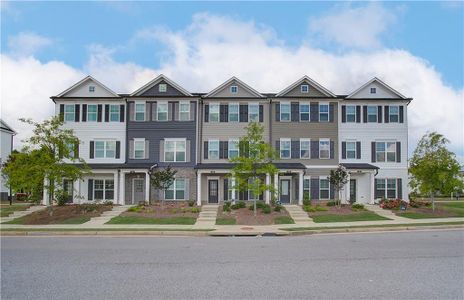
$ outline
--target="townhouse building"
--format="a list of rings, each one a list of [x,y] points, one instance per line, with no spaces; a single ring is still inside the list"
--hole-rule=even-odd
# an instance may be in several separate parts
[[[4,121],[0,118],[0,168],[2,168],[4,163],[7,161],[10,155],[13,150],[13,139],[16,132]],[[6,184],[6,178],[0,175],[0,200],[4,201],[9,199],[12,195],[10,190]]]

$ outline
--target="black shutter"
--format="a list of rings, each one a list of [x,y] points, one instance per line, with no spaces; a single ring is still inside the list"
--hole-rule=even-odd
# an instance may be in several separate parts
[[[376,162],[376,142],[371,142],[371,162]]]
[[[345,123],[346,121],[346,106],[344,105],[342,105],[342,123]]]
[[[311,199],[314,200],[318,200],[319,198],[319,178],[311,178],[310,183]]]
[[[329,197],[332,201],[335,197],[335,187],[334,185],[329,183],[329,193],[330,193]]]
[[[224,158],[224,154],[223,156],[224,150],[224,141],[219,141],[219,158],[222,159]]]
[[[319,157],[319,142],[317,141],[311,141],[311,145],[310,149],[311,153],[311,159],[318,159]]]
[[[79,141],[77,141],[74,145],[74,158],[77,158],[75,159],[79,158]]]
[[[335,149],[335,145],[334,141],[330,141],[330,159],[334,159]]]
[[[239,121],[242,122],[248,122],[248,105],[240,105],[239,108],[240,115],[238,116],[240,117]]]
[[[121,104],[123,105],[120,105],[120,122],[124,122],[125,118],[124,119],[125,113],[125,105]]]
[[[259,122],[261,122],[262,124],[264,117],[264,112],[263,105],[259,105]]]
[[[223,158],[228,159],[228,141],[225,141],[224,144],[223,149],[224,151]]]
[[[224,201],[230,200],[228,198],[228,178],[225,178],[224,181]]]
[[[245,142],[244,143],[244,152],[243,156],[247,158],[249,157],[249,142],[247,141]]]
[[[334,122],[334,104],[330,103],[332,104],[329,104],[329,122]]]
[[[402,195],[402,180],[401,178],[397,178],[397,197],[398,199],[402,199],[403,198]]]
[[[120,158],[120,141],[116,141],[116,151],[115,158],[118,159]]]
[[[291,105],[291,121],[294,122],[298,122],[299,120],[299,103],[297,102],[292,102]]]
[[[280,122],[280,104],[281,103],[277,102],[275,104],[275,117],[277,122]]]
[[[94,158],[94,141],[90,141],[89,157],[92,159]]]
[[[368,118],[367,111],[367,106],[363,106],[363,123],[367,123],[367,116]]]
[[[60,112],[59,117],[61,121],[64,121],[64,104],[60,104]]]
[[[378,114],[377,118],[378,117],[377,119],[378,123],[382,123],[382,106],[378,106],[378,112],[377,116]]]
[[[280,159],[280,140],[276,140],[276,147],[275,145],[276,151],[278,152],[278,156]]]
[[[358,141],[356,143],[356,153],[357,157],[355,158],[360,159],[361,159],[361,143],[362,142]]]
[[[300,158],[300,145],[299,140],[292,140],[291,143],[291,158]]]
[[[93,200],[93,179],[89,179],[88,182],[88,200]]]
[[[220,105],[220,122],[225,122],[225,105],[221,104]]]
[[[87,116],[87,104],[83,104],[82,107],[82,122],[86,122]]]
[[[247,190],[243,192],[243,200],[247,201],[249,199],[248,194],[248,190]]]
[[[229,106],[227,105],[225,105],[224,112],[225,112],[224,117],[225,122],[228,122],[228,120]]]
[[[75,122],[79,122],[80,118],[80,106],[81,105],[77,104],[75,106]]]
[[[359,123],[361,122],[361,106],[357,105],[359,106],[356,106],[356,122]]]
[[[208,159],[208,141],[204,141],[204,159]]]
[[[346,159],[346,142],[342,142],[342,159]]]
[[[389,107],[388,105],[384,107],[384,121],[385,123],[389,123]]]
[[[100,103],[98,106],[98,111],[97,109],[98,113],[97,118],[97,122],[102,122],[102,106]]]
[[[310,103],[310,122],[319,122],[319,108],[318,103]]]
[[[400,123],[404,123],[404,110],[403,106],[399,106],[399,121]]]
[[[105,115],[104,113],[105,117],[104,118],[105,122],[109,122],[109,106],[107,103],[105,106]]]
[[[205,111],[204,120],[205,122],[209,122],[209,106],[207,103],[205,106]]]
[[[396,160],[397,162],[401,162],[401,142],[396,142]]]

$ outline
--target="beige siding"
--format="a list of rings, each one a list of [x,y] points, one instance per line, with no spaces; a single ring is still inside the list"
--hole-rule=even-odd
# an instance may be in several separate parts
[[[285,96],[294,97],[327,97],[327,95],[326,95],[320,91],[315,87],[308,82],[304,81],[299,84],[294,88],[285,94]],[[309,92],[307,93],[301,93],[301,84],[305,84],[309,85]]]
[[[229,98],[234,97],[249,97],[253,98],[257,97],[257,95],[253,93],[248,89],[235,80],[234,80],[228,84],[218,91],[217,91],[213,94],[209,96],[214,97],[225,97]],[[234,85],[238,87],[237,93],[231,93],[230,91],[230,87]]]

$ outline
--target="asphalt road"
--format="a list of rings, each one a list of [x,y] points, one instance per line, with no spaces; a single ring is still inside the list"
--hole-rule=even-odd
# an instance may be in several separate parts
[[[244,237],[238,238],[170,237],[1,237],[1,299],[154,299],[205,298],[320,299],[464,299],[464,231],[450,231],[411,232],[322,235],[294,237]]]

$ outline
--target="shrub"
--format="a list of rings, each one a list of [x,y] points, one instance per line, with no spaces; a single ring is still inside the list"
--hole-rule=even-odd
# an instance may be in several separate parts
[[[144,206],[138,205],[139,206],[134,206],[129,208],[128,211],[131,212],[141,212],[139,211],[143,210]]]
[[[256,203],[256,207],[259,209],[261,209],[265,207],[266,205],[269,206],[268,204],[264,204],[266,203],[262,201],[257,201]]]
[[[244,201],[238,201],[237,205],[238,205],[239,208],[245,208],[246,206],[246,202]]]
[[[111,200],[107,200],[102,203],[102,204],[106,206],[110,206],[114,204],[113,203]]]
[[[303,210],[307,212],[316,212],[316,208],[311,206],[312,205],[305,205],[304,207],[303,205]]]
[[[399,209],[401,205],[402,206],[407,207],[408,203],[400,199],[384,199],[380,201],[380,205],[379,206],[384,209]]]
[[[173,208],[175,209],[171,209],[170,212],[172,214],[176,214],[178,212],[177,209]]]
[[[318,205],[316,205],[315,208],[316,211],[328,211],[328,209],[322,206]]]
[[[429,201],[422,201],[414,200],[410,200],[409,205],[412,207],[416,208],[425,207],[423,206],[427,207],[431,206],[431,202]]]
[[[265,214],[270,214],[271,212],[271,208],[268,204],[268,206],[266,206],[262,208],[262,212]]]
[[[194,200],[189,200],[188,203],[189,206],[192,207],[194,206],[195,202]]]
[[[337,203],[335,202],[337,201],[331,200],[329,201],[328,201],[326,205],[329,206],[336,206]]]
[[[280,212],[283,208],[283,206],[281,205],[277,205],[274,207],[274,211],[276,212]]]
[[[304,194],[303,205],[308,206],[306,205],[311,205],[311,199],[309,195],[308,194]]]
[[[199,213],[200,212],[200,208],[198,207],[192,207],[191,209],[191,213]]]
[[[56,200],[58,206],[64,206],[66,203],[69,196],[64,190],[60,189],[55,192],[55,196]]]
[[[89,203],[91,204],[84,204],[80,205],[80,208],[81,212],[86,213],[93,212],[97,211],[98,205],[93,203]]]
[[[352,204],[351,208],[355,210],[364,210],[364,205],[359,203],[355,203],[353,204]]]

